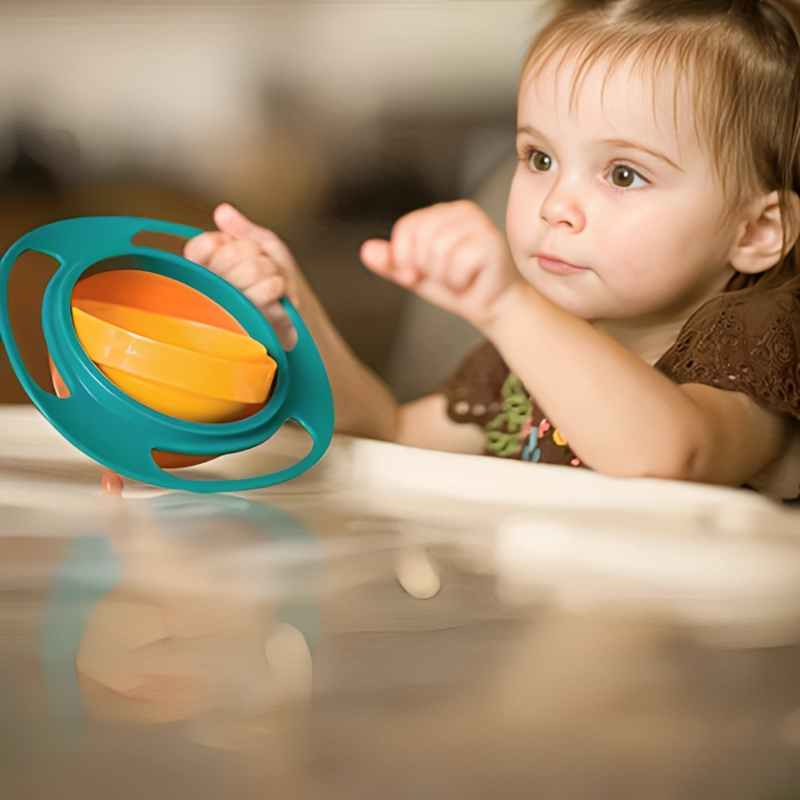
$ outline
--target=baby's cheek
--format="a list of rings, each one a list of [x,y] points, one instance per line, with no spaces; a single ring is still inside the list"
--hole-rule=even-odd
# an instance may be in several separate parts
[[[524,242],[518,234],[517,230],[507,225],[507,230],[506,237],[512,258],[518,270],[524,273],[526,259],[525,254],[531,252],[530,246],[526,246]]]
[[[617,251],[605,262],[607,266],[602,275],[603,282],[632,314],[644,313],[659,307],[663,302],[668,302],[677,290],[678,276],[674,261],[667,253],[664,247],[655,246],[650,242],[639,242],[629,239],[625,248]]]
[[[606,265],[604,272],[607,279],[612,279],[621,286],[630,285],[634,286],[649,278],[654,268],[654,262],[660,261],[659,254],[663,249],[650,239],[638,232],[632,230],[622,233],[614,239],[607,240],[605,247],[601,248],[600,260]]]
[[[517,256],[525,246],[530,250],[530,239],[536,235],[541,225],[538,209],[540,204],[537,197],[519,186],[516,177],[510,191],[506,214],[506,236],[516,260]]]

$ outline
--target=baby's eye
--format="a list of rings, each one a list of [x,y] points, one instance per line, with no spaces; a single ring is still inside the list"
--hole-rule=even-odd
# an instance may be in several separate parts
[[[550,170],[553,164],[553,161],[551,157],[545,153],[539,150],[530,150],[528,154],[528,163],[532,170],[544,172]]]
[[[612,167],[608,174],[608,179],[611,184],[620,188],[635,188],[643,185],[647,185],[647,181],[632,168],[624,164],[620,164]]]

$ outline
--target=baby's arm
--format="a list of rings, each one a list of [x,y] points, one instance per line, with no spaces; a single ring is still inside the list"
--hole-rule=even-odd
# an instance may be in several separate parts
[[[649,476],[734,485],[740,485],[779,457],[785,445],[789,421],[764,409],[745,395],[696,384],[678,385],[586,321],[560,310],[526,284],[515,284],[497,303],[492,321],[485,330],[509,365],[536,396],[539,403],[586,464],[599,471],[617,476]],[[544,342],[545,346],[531,347],[529,342]]]
[[[397,222],[390,241],[371,240],[362,247],[362,259],[374,271],[416,291],[423,297],[465,317],[483,331],[533,395],[549,419],[568,440],[573,451],[590,467],[604,473],[621,476],[653,476],[739,485],[777,458],[784,446],[787,421],[763,409],[744,395],[697,385],[679,386],[588,322],[554,306],[524,280],[514,266],[502,235],[475,205],[462,201],[416,211]]]
[[[319,349],[331,382],[335,411],[335,428],[338,432],[429,448],[463,452],[481,452],[481,431],[475,426],[456,424],[446,416],[444,396],[437,395],[400,406],[380,379],[359,361],[331,323],[321,304],[310,288],[289,249],[273,232],[254,224],[230,205],[224,203],[215,210],[215,218],[219,231],[204,233],[186,243],[184,256],[219,274],[239,289],[258,307],[273,326],[284,347],[290,348],[296,340],[296,333],[279,302],[281,296],[286,295],[301,314]]]

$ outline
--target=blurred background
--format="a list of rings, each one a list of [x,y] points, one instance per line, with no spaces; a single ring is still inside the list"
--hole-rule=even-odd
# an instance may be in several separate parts
[[[541,0],[372,0],[368,2],[237,0],[136,0],[95,2],[4,0],[0,8],[0,250],[39,224],[85,214],[119,214],[159,218],[210,229],[214,205],[225,199],[286,240],[335,323],[358,355],[386,380],[402,401],[431,392],[480,337],[471,327],[367,272],[357,257],[364,238],[389,235],[393,222],[405,212],[436,202],[471,196],[502,226],[513,165],[515,105],[518,71],[541,12]],[[47,371],[38,307],[53,265],[29,260],[12,275],[13,324],[25,359],[44,381]],[[0,402],[27,402],[4,353],[0,352]]]

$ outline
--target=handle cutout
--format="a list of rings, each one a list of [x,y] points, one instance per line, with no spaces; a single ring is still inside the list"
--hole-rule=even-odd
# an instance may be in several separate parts
[[[51,376],[49,357],[42,326],[42,303],[47,286],[60,266],[58,259],[35,250],[26,250],[17,258],[10,271],[8,281],[8,319],[22,361],[31,378],[40,389],[55,396],[54,380]],[[28,399],[14,375],[10,397],[6,398],[5,380],[1,392],[0,402],[22,402]],[[15,399],[15,390],[20,396]]]
[[[227,480],[239,480],[251,478],[284,470],[298,463],[310,453],[314,443],[311,436],[302,425],[293,420],[289,420],[268,440],[252,448],[211,458],[199,456],[188,456],[152,451],[154,461],[163,471],[172,476],[197,482]],[[172,463],[183,460],[203,461],[180,468],[171,468]]]
[[[183,249],[189,238],[162,232],[145,230],[138,233],[130,240],[131,244],[138,247],[143,247],[158,250],[176,255],[183,256]]]

